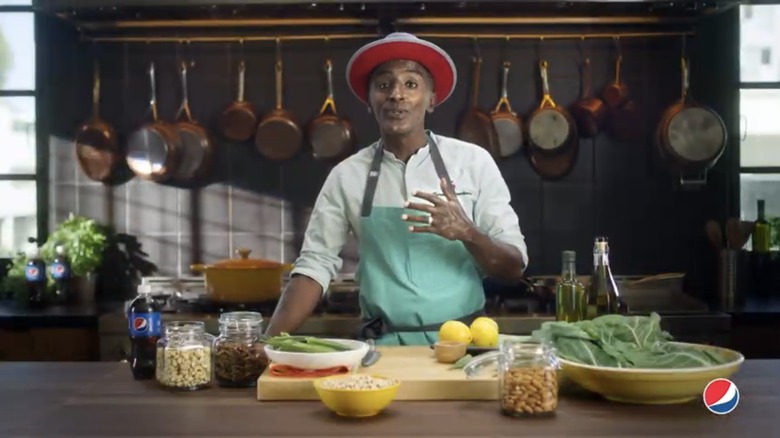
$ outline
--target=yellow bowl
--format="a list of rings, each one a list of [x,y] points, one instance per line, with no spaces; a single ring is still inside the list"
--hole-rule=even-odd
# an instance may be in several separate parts
[[[338,389],[325,387],[323,383],[337,380],[353,378],[355,376],[364,376],[359,374],[348,374],[325,377],[317,379],[313,382],[316,391],[323,404],[329,409],[338,415],[348,417],[368,417],[377,415],[389,405],[395,396],[400,384],[398,380],[376,375],[365,375],[374,379],[395,380],[394,384],[378,389]]]
[[[673,369],[629,368],[617,368],[586,365],[559,358],[564,376],[588,391],[594,392],[611,401],[640,404],[669,404],[684,403],[702,397],[703,390],[710,381],[717,378],[728,378],[737,371],[744,361],[744,356],[737,351],[708,345],[688,344],[703,348],[713,349],[728,359],[726,363],[717,366]]]

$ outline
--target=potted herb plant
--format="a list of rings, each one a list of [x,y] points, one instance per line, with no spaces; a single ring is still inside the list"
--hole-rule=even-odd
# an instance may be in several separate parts
[[[81,298],[91,302],[95,295],[95,274],[101,264],[107,239],[106,232],[92,219],[71,214],[66,220],[57,225],[46,241],[41,247],[41,255],[48,265],[55,259],[57,246],[62,245],[69,260],[74,281],[74,292]]]

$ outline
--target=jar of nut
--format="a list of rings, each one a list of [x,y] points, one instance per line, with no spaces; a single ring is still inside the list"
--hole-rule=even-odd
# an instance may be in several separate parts
[[[262,328],[263,319],[260,313],[254,312],[237,311],[222,314],[219,320],[220,334],[215,340],[213,349],[215,373],[215,377],[218,384],[225,387],[248,387],[255,386],[258,379],[267,366],[267,360],[263,354],[263,345],[260,341],[262,334]]]
[[[498,351],[482,354],[465,365],[464,370],[469,378],[474,378],[487,364],[497,364],[500,409],[503,414],[516,417],[554,415],[557,409],[558,397],[558,382],[557,378],[558,362],[552,347],[544,343],[505,340],[501,345]]]
[[[197,321],[178,321],[165,324],[162,338],[157,343],[156,377],[159,383],[168,388],[178,390],[197,390],[209,387],[212,379],[212,358],[211,351],[214,337],[206,332],[204,323]]]

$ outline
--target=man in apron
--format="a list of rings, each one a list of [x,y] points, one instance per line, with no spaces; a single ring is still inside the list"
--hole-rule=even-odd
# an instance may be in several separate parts
[[[347,79],[354,94],[366,105],[379,124],[381,139],[338,164],[327,177],[313,209],[300,254],[291,273],[291,279],[269,324],[267,334],[272,336],[297,329],[308,318],[343,263],[339,255],[351,231],[359,243],[359,265],[355,276],[360,290],[359,301],[363,320],[357,338],[374,339],[378,345],[427,345],[436,341],[439,328],[446,320],[459,320],[467,324],[484,313],[485,298],[481,279],[486,276],[509,282],[519,281],[528,262],[525,240],[510,202],[509,190],[492,156],[479,146],[425,130],[425,115],[447,100],[457,84],[457,71],[451,58],[440,47],[406,33],[393,33],[358,50],[347,65]]]

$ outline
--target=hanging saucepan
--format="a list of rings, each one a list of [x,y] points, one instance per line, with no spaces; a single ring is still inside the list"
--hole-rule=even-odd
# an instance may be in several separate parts
[[[223,112],[220,119],[220,125],[221,131],[225,138],[232,141],[241,142],[249,140],[254,133],[257,125],[257,114],[254,107],[251,103],[244,100],[245,82],[245,64],[242,60],[239,66],[238,89],[238,94],[237,99],[226,108]]]
[[[534,171],[544,179],[549,180],[556,180],[565,177],[573,169],[578,157],[579,146],[577,140],[573,139],[572,143],[564,149],[562,153],[552,154],[542,152],[535,148],[528,148],[528,159]]]
[[[616,109],[623,105],[623,103],[627,100],[629,95],[627,86],[621,82],[620,75],[620,71],[622,60],[622,55],[618,53],[615,60],[615,76],[613,82],[606,85],[602,91],[602,98],[604,103],[611,109]]]
[[[155,71],[154,63],[151,63],[149,70],[151,89],[150,108],[153,121],[130,133],[128,140],[126,161],[131,170],[142,179],[160,182],[168,181],[175,175],[179,160],[181,148],[181,142],[173,126],[163,121],[158,120],[156,100]]]
[[[314,157],[318,159],[334,159],[345,157],[354,149],[356,137],[351,124],[347,119],[340,117],[336,109],[333,91],[332,68],[332,61],[328,58],[325,63],[327,95],[322,105],[318,116],[311,121],[308,127],[308,135]]]
[[[211,265],[195,264],[191,265],[191,270],[203,273],[205,278],[207,297],[212,302],[239,304],[263,302],[278,299],[282,291],[284,276],[291,269],[292,265],[269,260],[257,259],[249,259],[250,250],[242,248],[237,251],[239,258],[218,261]]]
[[[473,58],[473,68],[471,106],[460,118],[458,125],[457,137],[461,140],[475,144],[489,151],[494,158],[500,157],[498,141],[498,135],[490,117],[486,112],[479,108],[478,96],[480,81],[481,59],[478,55]]]
[[[523,144],[523,140],[522,123],[517,114],[513,111],[508,99],[508,78],[510,63],[506,60],[503,64],[502,78],[501,95],[494,109],[491,113],[491,120],[497,134],[499,150],[500,156],[505,157],[511,156],[519,150]]]
[[[591,95],[590,90],[591,83],[590,66],[590,58],[585,58],[581,67],[581,94],[579,99],[570,107],[570,111],[577,124],[577,129],[580,136],[586,138],[593,138],[600,132],[607,120],[608,114],[607,108],[603,102],[598,98]]]
[[[687,63],[684,56],[681,60],[682,80],[682,95],[679,101],[667,108],[663,113],[657,129],[656,141],[661,155],[669,161],[672,167],[681,174],[689,172],[695,172],[700,174],[699,179],[687,180],[681,176],[681,184],[702,184],[706,182],[706,173],[718,160],[723,153],[727,142],[727,129],[721,117],[712,109],[694,101],[688,94],[689,84],[689,72]]]
[[[637,105],[630,97],[630,93],[626,84],[621,82],[620,73],[622,62],[622,57],[619,47],[615,62],[615,77],[613,82],[604,87],[602,91],[602,98],[608,109],[608,119],[607,127],[610,134],[613,138],[622,141],[635,141],[639,139],[644,135],[644,131],[641,127],[643,122],[641,114]]]
[[[206,130],[193,119],[189,105],[187,74],[187,63],[182,61],[180,69],[182,88],[182,102],[175,118],[176,122],[174,127],[181,142],[181,149],[180,160],[176,170],[176,179],[181,182],[185,182],[204,177],[209,169],[212,161],[213,149],[211,140]],[[181,115],[185,117],[182,121]]]
[[[548,153],[562,153],[577,136],[576,124],[565,109],[555,104],[550,94],[547,69],[548,65],[547,60],[543,60],[539,63],[543,90],[543,97],[539,107],[534,111],[528,120],[529,146],[541,152]]]
[[[98,182],[107,183],[121,161],[121,153],[117,140],[117,135],[113,127],[101,119],[99,112],[100,86],[100,78],[99,65],[95,61],[93,81],[93,112],[92,119],[79,127],[75,136],[75,148],[76,156],[82,170],[88,178]]]
[[[291,114],[284,109],[282,100],[283,88],[283,67],[281,55],[279,48],[279,43],[277,39],[277,59],[275,65],[275,81],[276,105],[274,109],[263,117],[257,128],[255,136],[255,144],[260,153],[272,160],[282,161],[290,159],[297,154],[303,144],[303,135],[297,122]]]

